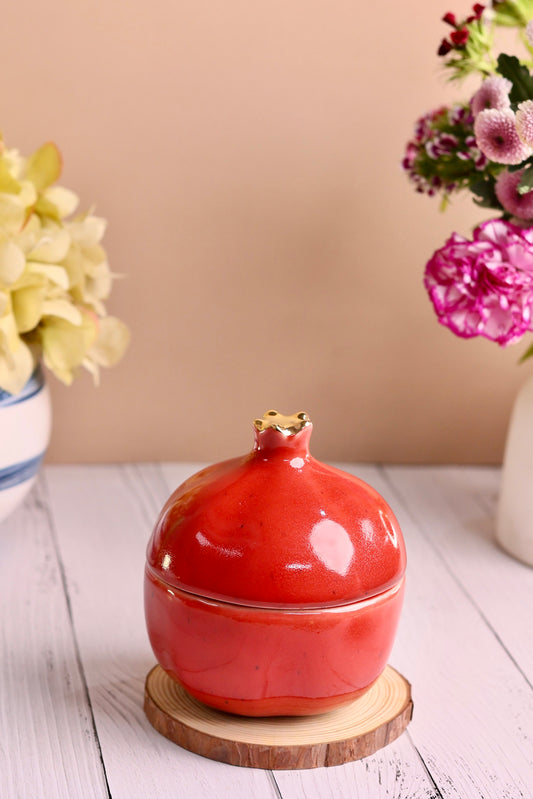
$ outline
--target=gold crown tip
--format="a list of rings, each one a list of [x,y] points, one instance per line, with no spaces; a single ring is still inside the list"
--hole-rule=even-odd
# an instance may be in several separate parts
[[[290,415],[284,415],[274,410],[269,410],[260,418],[254,419],[254,425],[257,430],[262,431],[272,427],[285,435],[294,435],[311,424],[308,414],[304,412],[300,412]]]

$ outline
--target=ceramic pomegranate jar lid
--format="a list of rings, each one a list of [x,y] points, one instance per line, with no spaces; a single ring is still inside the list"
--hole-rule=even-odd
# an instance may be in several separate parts
[[[161,511],[148,547],[147,566],[163,583],[197,595],[238,604],[269,607],[325,607],[351,603],[384,592],[400,581],[405,571],[406,560],[403,539],[397,520],[386,502],[373,488],[354,476],[316,460],[308,453],[312,425],[306,413],[285,416],[270,410],[254,423],[255,444],[252,453],[213,465],[192,476],[173,493]]]

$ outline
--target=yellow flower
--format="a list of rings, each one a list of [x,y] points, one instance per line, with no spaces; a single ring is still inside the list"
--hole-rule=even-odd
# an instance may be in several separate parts
[[[87,351],[87,355],[83,362],[84,366],[93,373],[95,379],[98,383],[100,366],[110,367],[116,364],[123,355],[128,345],[130,336],[127,326],[115,317],[108,316],[100,319],[97,338]]]
[[[13,241],[6,236],[0,238],[0,284],[8,286],[16,282],[23,273],[26,266],[26,258],[23,250]]]
[[[40,340],[45,365],[65,384],[70,385],[74,377],[74,370],[81,365],[85,357],[87,351],[97,338],[97,320],[87,312],[80,314],[82,321],[78,324],[73,324],[65,319],[52,315],[44,318],[39,330]]]
[[[61,156],[55,144],[47,143],[26,159],[15,149],[7,149],[0,137],[0,388],[13,393],[20,391],[40,357],[60,380],[70,385],[80,365],[86,368],[98,382],[100,366],[112,366],[121,358],[128,344],[129,332],[123,323],[107,314],[105,302],[109,297],[114,277],[109,267],[106,253],[101,244],[107,222],[89,211],[72,217],[80,202],[75,192],[56,184],[61,174]]]
[[[9,294],[0,290],[0,388],[13,394],[18,393],[30,377],[34,367],[33,357],[29,348],[19,336]]]

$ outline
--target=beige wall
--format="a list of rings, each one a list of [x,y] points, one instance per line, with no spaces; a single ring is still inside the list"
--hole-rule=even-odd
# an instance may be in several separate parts
[[[21,1],[3,4],[1,126],[7,143],[27,153],[49,138],[57,141],[66,159],[63,180],[110,221],[105,242],[113,269],[127,276],[115,288],[108,309],[128,322],[134,338],[123,364],[105,374],[97,390],[85,373],[71,389],[53,383],[55,427],[49,458],[54,461],[185,459],[212,460],[244,452],[251,443],[251,419],[273,406],[286,413],[305,408],[315,423],[313,453],[319,457],[350,460],[492,462],[500,459],[511,399],[530,368],[515,366],[523,346],[504,351],[485,341],[461,341],[437,324],[422,285],[423,264],[453,229],[466,233],[483,215],[466,200],[440,215],[436,202],[414,194],[398,166],[415,118],[445,100],[462,96],[461,87],[446,87],[434,52],[446,28],[439,20],[448,5],[424,0],[373,2],[310,0],[159,0],[122,2],[78,0]],[[453,11],[466,12],[471,3],[454,0]]]

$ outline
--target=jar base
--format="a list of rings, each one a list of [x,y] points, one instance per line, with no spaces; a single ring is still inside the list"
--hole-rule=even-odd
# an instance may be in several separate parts
[[[244,699],[226,698],[203,693],[182,685],[173,675],[168,675],[195,699],[210,708],[239,716],[254,717],[293,716],[310,716],[325,713],[334,709],[351,703],[365,694],[372,686],[374,682],[361,689],[337,696],[315,697],[284,696],[280,697],[268,697],[261,699]]]
[[[144,710],[149,721],[158,732],[183,748],[208,758],[234,765],[266,769],[303,769],[338,765],[368,756],[392,742],[405,730],[412,716],[413,707],[410,684],[399,672],[388,666],[365,694],[348,704],[328,712],[306,717],[292,717],[282,716],[263,718],[238,716],[211,709],[193,698],[158,665],[151,670],[146,679]]]

